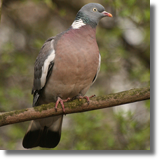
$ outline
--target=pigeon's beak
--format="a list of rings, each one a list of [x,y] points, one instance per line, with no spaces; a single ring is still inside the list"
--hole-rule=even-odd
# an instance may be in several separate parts
[[[104,16],[113,17],[112,14],[105,11],[102,12],[102,13]]]

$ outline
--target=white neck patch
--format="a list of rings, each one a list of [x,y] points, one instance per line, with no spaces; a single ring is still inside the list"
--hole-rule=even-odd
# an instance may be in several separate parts
[[[80,20],[76,20],[71,24],[73,25],[71,25],[73,29],[78,29],[83,26],[87,24],[83,23],[82,19],[78,19]]]

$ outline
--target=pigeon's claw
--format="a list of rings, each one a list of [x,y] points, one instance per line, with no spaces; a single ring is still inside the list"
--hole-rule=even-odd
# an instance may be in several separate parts
[[[87,96],[79,96],[76,98],[81,99],[86,99],[88,104],[89,104],[90,100],[90,98],[95,97],[97,95],[93,95],[89,97]]]
[[[60,102],[61,105],[64,113],[65,113],[65,109],[63,101],[64,102],[66,102],[70,100],[72,98],[68,98],[64,100],[62,100],[59,96],[56,102],[55,107],[55,108],[57,112],[57,107]]]

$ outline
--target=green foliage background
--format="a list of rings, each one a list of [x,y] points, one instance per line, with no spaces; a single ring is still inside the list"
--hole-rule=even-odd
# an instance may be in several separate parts
[[[31,107],[32,101],[31,89],[32,87],[34,63],[41,47],[46,39],[59,33],[67,29],[73,21],[78,10],[85,4],[94,1],[86,0],[73,1],[65,0],[3,0],[2,17],[0,29],[0,112],[8,111]],[[140,1],[134,0],[94,0],[104,5],[107,11],[113,14],[113,18],[102,19],[97,29],[97,40],[102,58],[101,70],[98,79],[88,92],[87,95],[102,95],[125,90],[149,85],[150,77],[150,1],[144,0]],[[99,110],[83,113],[68,115],[64,117],[61,140],[59,144],[54,150],[150,150],[150,105],[149,101],[145,101],[108,109]],[[21,142],[29,124],[29,122],[22,123],[5,126],[0,128],[0,149],[13,150],[19,150],[23,149]],[[39,150],[44,148],[34,148]]]

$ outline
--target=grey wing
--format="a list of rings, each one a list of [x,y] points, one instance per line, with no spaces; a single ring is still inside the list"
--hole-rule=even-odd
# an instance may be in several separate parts
[[[99,52],[99,64],[97,70],[97,72],[93,80],[91,85],[93,85],[93,84],[96,80],[98,76],[98,74],[100,70],[101,60],[101,56]]]
[[[32,93],[33,95],[33,106],[35,106],[38,99],[41,91],[44,87],[47,81],[48,80],[51,73],[52,69],[54,65],[55,52],[54,47],[54,41],[55,37],[51,37],[46,41],[42,47],[38,56],[36,59],[34,69],[34,77]]]

